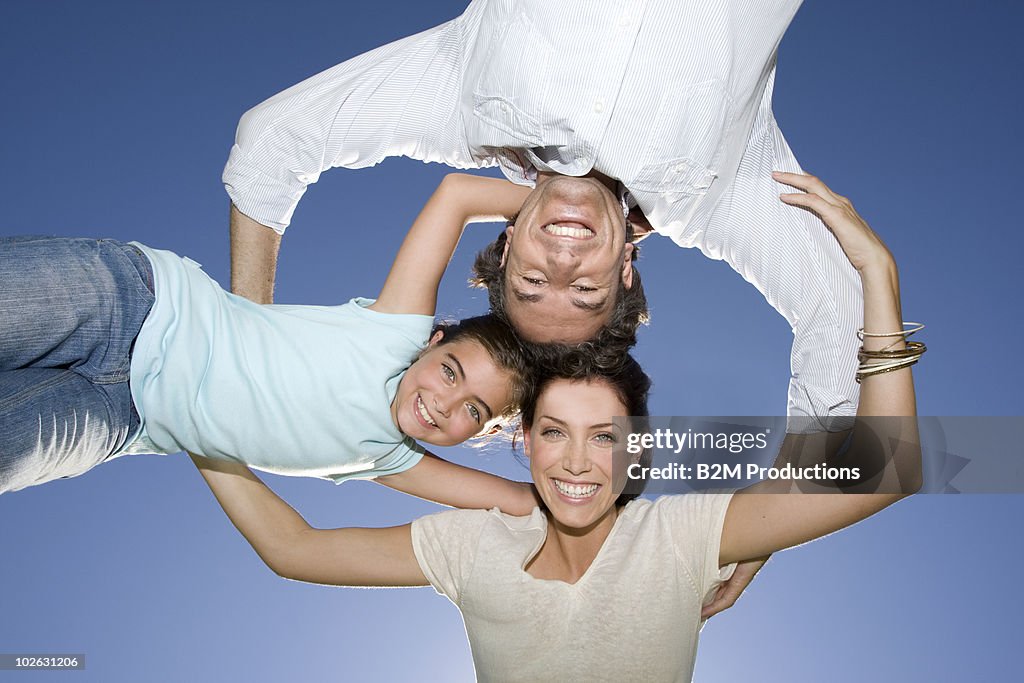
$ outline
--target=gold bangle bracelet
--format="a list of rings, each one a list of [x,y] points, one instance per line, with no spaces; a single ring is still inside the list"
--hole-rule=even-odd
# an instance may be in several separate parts
[[[862,340],[867,337],[908,337],[920,331],[925,328],[924,324],[913,322],[902,322],[904,327],[910,326],[912,329],[905,329],[901,331],[882,333],[873,333],[865,332],[864,328],[858,328],[857,333],[858,339]]]

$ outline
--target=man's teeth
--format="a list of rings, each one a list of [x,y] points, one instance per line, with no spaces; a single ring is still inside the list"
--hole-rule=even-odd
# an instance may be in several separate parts
[[[544,226],[544,231],[549,234],[555,236],[562,236],[576,238],[587,238],[592,236],[593,232],[588,228],[581,226],[569,226],[552,223]]]
[[[599,484],[572,484],[555,479],[554,483],[558,491],[564,495],[573,498],[585,498],[594,494],[600,486]]]
[[[422,419],[426,422],[432,426],[436,427],[437,426],[436,422],[432,419],[426,409],[425,405],[420,397],[417,397],[417,408]]]

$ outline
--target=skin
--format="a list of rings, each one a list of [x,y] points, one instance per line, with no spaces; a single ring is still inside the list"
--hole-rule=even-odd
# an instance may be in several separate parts
[[[431,339],[430,348],[405,372],[391,407],[392,419],[401,431],[419,441],[438,446],[455,446],[488,429],[495,423],[511,401],[510,374],[496,367],[487,351],[478,342],[463,339],[441,345],[443,333],[439,332]]]
[[[732,580],[720,589],[714,601],[702,611],[705,617],[730,607],[764,562],[764,556],[778,548],[796,544],[845,526],[890,504],[901,496],[838,496],[848,507],[831,510],[806,510],[816,497],[832,500],[838,497],[763,496],[738,496],[730,510],[726,527],[734,531],[723,537],[723,556],[733,561],[746,559]],[[776,179],[804,191],[781,196],[784,202],[816,212],[836,235],[855,268],[861,274],[865,297],[865,329],[892,330],[900,323],[898,273],[887,249],[856,213],[848,200],[834,193],[815,177],[795,174],[776,174]],[[330,540],[348,548],[345,538],[359,536],[357,540],[380,552],[376,538],[392,541],[391,558],[396,562],[394,576],[382,577],[373,568],[350,558],[350,573],[343,572],[341,563],[331,566],[310,566],[306,555],[299,546],[291,546],[284,565],[275,564],[282,552],[263,552],[248,532],[252,524],[243,524],[232,514],[232,519],[276,572],[292,578],[326,583],[363,584],[419,585],[423,579],[408,548],[408,526],[379,532],[379,536],[348,530],[335,530]],[[914,398],[909,369],[866,379],[862,396],[863,415],[913,415]],[[257,497],[263,496],[261,484],[246,470],[234,473],[235,485],[229,473],[213,471],[223,465],[209,463],[201,468],[212,486],[217,482],[253,490]],[[236,243],[235,218],[242,227],[265,229],[233,210],[233,250],[244,257],[252,243],[241,236]],[[316,547],[322,534],[305,533],[308,525],[282,502],[297,530]],[[813,528],[794,527],[793,520],[808,519],[809,514],[819,524]],[[422,496],[416,489],[428,487],[421,483],[403,482],[404,489]],[[262,279],[251,286],[269,298],[267,283]],[[413,471],[434,467],[432,460],[426,460]],[[513,233],[509,252],[516,253],[514,245],[521,242]],[[580,268],[570,260],[567,265],[554,263],[557,268]],[[519,491],[517,507],[530,498]],[[881,348],[874,339],[867,339],[864,346]],[[775,539],[771,532],[785,530],[782,540]],[[606,195],[603,210],[611,216]],[[243,277],[235,288],[249,286]],[[536,210],[541,203],[538,199],[529,208]],[[276,252],[277,239],[269,238]],[[452,504],[474,507],[470,502]],[[772,506],[782,500],[788,506]],[[572,257],[577,250],[565,249]],[[783,444],[784,451],[794,444]]]
[[[474,436],[496,422],[489,413],[503,411],[509,402],[508,375],[494,364],[481,346],[471,340],[440,345],[441,335],[436,336],[423,356],[404,374],[390,412],[396,426],[413,437],[434,445],[453,445]],[[370,309],[383,313],[434,315],[437,288],[467,222],[505,219],[518,211],[529,190],[495,179],[453,174],[442,181],[409,230],[380,293]],[[532,486],[447,462],[427,452],[416,465],[400,473],[376,478],[378,483],[443,504],[469,508],[499,507],[510,514],[528,514],[536,504]],[[259,303],[271,303],[275,260],[281,237],[232,208],[232,285],[234,291]],[[429,414],[439,429],[419,421],[414,410],[417,396],[425,396]]]
[[[507,228],[508,239],[504,256],[508,316],[519,334],[529,341],[579,343],[593,338],[607,321],[621,281],[628,288],[632,283],[631,257],[634,245],[625,243],[625,220],[618,200],[609,188],[607,179],[541,174],[534,189],[525,200],[514,226]],[[576,230],[574,235],[552,235],[552,224]]]
[[[543,547],[527,566],[527,572],[537,578],[562,580],[573,584],[584,574],[613,528],[619,509],[614,503],[621,492],[613,484],[613,445],[622,438],[613,427],[610,416],[627,414],[627,410],[610,387],[602,381],[580,381],[556,380],[546,387],[537,404],[534,423],[525,434],[524,444],[536,489],[546,508],[549,522],[548,534]]]
[[[549,509],[549,533],[544,545],[527,569],[534,577],[576,582],[592,563],[616,520],[612,482],[609,416],[626,412],[611,389],[598,382],[559,382],[553,383],[540,398],[535,423],[529,427],[528,448],[535,487]],[[413,552],[410,525],[383,529],[314,529],[242,465],[232,462],[194,460],[231,520],[274,572],[291,579],[338,585],[422,585],[427,582]],[[800,495],[799,481],[770,480],[735,495],[729,505],[722,530],[719,565],[753,559],[824,536],[876,513],[920,486],[920,452],[912,421],[901,422],[898,443],[880,439],[876,428],[868,428],[867,437],[875,443],[889,443],[895,449],[889,466],[877,476],[882,481],[897,479],[903,490],[872,494]],[[833,232],[861,277],[864,291],[866,333],[888,333],[901,328],[898,276],[892,256],[844,197],[834,194],[814,176],[778,174],[775,179],[804,191],[783,195],[783,201],[816,212]],[[858,417],[917,415],[910,368],[864,378]],[[900,348],[891,337],[865,337],[866,349]],[[587,487],[582,494],[568,496],[558,489],[558,482]],[[859,422],[851,436],[851,451],[862,438]]]

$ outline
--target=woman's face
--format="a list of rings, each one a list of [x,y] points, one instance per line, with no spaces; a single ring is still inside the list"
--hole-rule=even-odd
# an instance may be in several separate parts
[[[524,447],[529,458],[532,477],[540,496],[557,522],[572,529],[589,529],[610,516],[614,519],[615,502],[620,493],[613,483],[613,447],[623,436],[612,423],[612,417],[626,415],[626,409],[613,390],[604,381],[580,381],[556,380],[545,388],[538,401],[532,426],[525,435]]]

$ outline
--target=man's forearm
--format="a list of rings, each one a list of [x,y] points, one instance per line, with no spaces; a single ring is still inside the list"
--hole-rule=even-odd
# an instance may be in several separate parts
[[[230,210],[231,273],[231,288],[234,293],[261,304],[272,303],[276,268],[281,236],[273,230],[264,226],[241,213],[233,204]]]

